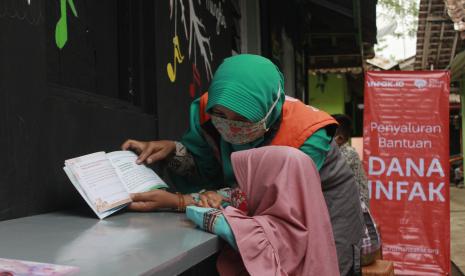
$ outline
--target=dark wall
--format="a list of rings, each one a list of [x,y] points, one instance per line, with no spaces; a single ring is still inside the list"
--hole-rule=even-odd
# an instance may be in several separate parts
[[[225,57],[229,56],[237,43],[233,38],[239,31],[231,19],[239,17],[238,6],[231,1],[214,0],[190,1],[172,1],[177,7],[170,7],[170,1],[92,0],[73,0],[78,16],[74,16],[68,4],[66,9],[68,41],[61,50],[54,39],[56,26],[61,17],[59,0],[12,0],[0,0],[0,143],[3,149],[0,161],[0,220],[3,220],[85,205],[80,197],[62,171],[64,160],[92,152],[117,150],[125,139],[154,140],[160,138],[179,139],[187,127],[190,102],[208,88],[211,77],[217,67]],[[176,81],[170,82],[167,71],[167,63],[173,63],[175,23],[179,39],[179,48],[184,58],[176,67]],[[198,39],[202,37],[210,40],[203,54]],[[187,33],[181,18],[180,3],[184,4]],[[191,32],[190,20],[197,18],[205,27],[193,24]],[[223,23],[217,31],[217,18]],[[206,64],[210,64],[211,74],[207,70]],[[188,45],[192,40],[191,56]]]
[[[33,177],[38,175],[37,164],[41,164],[37,149],[41,146],[38,141],[40,120],[38,115],[41,108],[39,103],[43,101],[46,93],[46,74],[44,68],[45,60],[44,32],[41,8],[35,5],[31,7],[31,16],[25,17],[27,7],[11,7],[0,5],[0,141],[3,149],[0,161],[0,219],[10,218],[27,214],[32,206],[36,192],[45,193],[39,189],[33,186]],[[39,181],[34,185],[43,186]]]
[[[89,0],[74,0],[78,18],[72,14],[68,5],[67,11],[68,41],[63,49],[59,49],[55,42],[55,31],[57,23],[61,16],[59,1],[47,1],[41,0],[44,5],[45,26],[45,41],[47,48],[47,80],[64,86],[71,87],[111,97],[118,97],[118,58],[118,42],[117,8],[116,1],[108,0],[93,1]],[[32,4],[36,0],[31,0]]]
[[[117,96],[117,77],[114,66],[118,59],[115,49],[100,49],[107,40],[114,41],[116,32],[105,39],[105,35],[100,36],[103,27],[97,19],[102,17],[104,21],[111,21],[113,3],[106,1],[108,9],[102,8],[100,14],[86,15],[82,4],[87,4],[92,7],[91,1],[76,1],[76,8],[83,17],[78,25],[68,13],[68,42],[62,50],[55,49],[54,36],[54,29],[56,22],[50,14],[57,13],[58,1],[31,0],[29,6],[26,1],[2,0],[0,4],[0,143],[3,149],[0,161],[0,220],[9,219],[77,206],[86,205],[64,175],[62,168],[65,159],[100,150],[108,151],[117,149],[126,138],[155,139],[157,131],[154,116],[145,114],[141,109],[128,102],[109,97],[114,91]],[[94,38],[86,38],[81,31],[86,29],[79,24],[86,24]]]
[[[238,5],[233,5],[233,1],[219,1],[204,0],[200,1],[174,1],[172,8],[169,1],[156,1],[156,55],[157,63],[156,67],[157,83],[157,110],[158,108],[160,138],[167,139],[179,139],[188,126],[189,106],[193,99],[198,97],[207,90],[212,76],[218,66],[224,58],[230,56],[235,43],[232,38],[238,27],[234,22],[234,18],[238,17]],[[178,35],[180,54],[185,58],[180,62],[175,62],[173,38]],[[176,78],[172,82],[168,75],[167,66],[176,63]],[[181,21],[184,15],[185,21]],[[204,28],[198,24],[203,24]]]

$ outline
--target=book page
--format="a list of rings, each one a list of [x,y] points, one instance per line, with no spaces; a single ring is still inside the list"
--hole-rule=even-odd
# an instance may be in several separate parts
[[[86,197],[95,208],[99,214],[109,210],[116,208],[131,202],[130,197],[124,186],[104,152],[99,152],[67,160],[65,162],[66,167],[69,168],[82,190],[86,195]]]
[[[135,164],[138,157],[136,154],[130,151],[114,151],[116,152],[107,153],[108,158],[115,168],[117,173],[121,179],[129,193],[134,193],[143,192],[155,189],[168,187],[164,181],[151,169],[142,164],[142,165]]]
[[[100,213],[98,212],[84,191],[80,186],[79,183],[69,168],[65,166],[63,169],[73,185],[86,202],[91,208],[97,216],[99,219],[103,219],[108,216],[116,212],[125,206],[125,205]]]

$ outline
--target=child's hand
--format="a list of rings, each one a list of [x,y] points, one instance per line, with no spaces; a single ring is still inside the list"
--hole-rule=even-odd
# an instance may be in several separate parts
[[[203,193],[199,194],[199,201],[196,205],[200,207],[211,208],[220,209],[223,200],[223,196],[214,191],[208,191]]]

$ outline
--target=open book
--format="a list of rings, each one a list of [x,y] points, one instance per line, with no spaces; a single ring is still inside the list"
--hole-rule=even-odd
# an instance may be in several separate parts
[[[67,160],[63,169],[74,186],[99,218],[102,219],[123,208],[131,202],[130,193],[137,193],[162,188],[168,187],[164,181],[152,170],[144,165],[140,165],[136,164],[137,155],[130,151],[117,151],[109,153],[98,152]]]

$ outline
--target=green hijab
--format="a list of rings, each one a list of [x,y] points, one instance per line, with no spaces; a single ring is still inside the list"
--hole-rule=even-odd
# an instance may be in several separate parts
[[[206,111],[210,112],[213,107],[217,105],[223,106],[243,116],[253,122],[257,122],[264,118],[277,98],[280,85],[282,93],[284,90],[284,81],[283,76],[277,67],[268,59],[257,55],[244,54],[235,56],[225,59],[216,72],[209,89],[209,97]],[[283,94],[278,105],[269,118],[268,123],[273,123],[279,116],[282,104],[284,101],[284,94]]]
[[[243,54],[225,59],[215,73],[208,92],[209,93],[206,111],[211,112],[212,108],[217,105],[223,106],[253,122],[257,122],[264,118],[278,97],[278,90],[282,93],[278,102],[267,121],[267,128],[279,119],[285,98],[284,91],[284,77],[277,67],[268,59],[257,55]],[[257,147],[264,139],[262,137],[246,145],[233,145],[221,139],[220,144],[220,152],[222,159],[222,164],[213,165],[213,162],[218,163],[214,157],[213,153],[204,139],[200,129],[198,99],[192,103],[190,113],[190,128],[181,141],[194,156],[200,174],[211,179],[219,174],[217,170],[222,170],[227,185],[231,185],[235,181],[230,158],[232,152]]]

